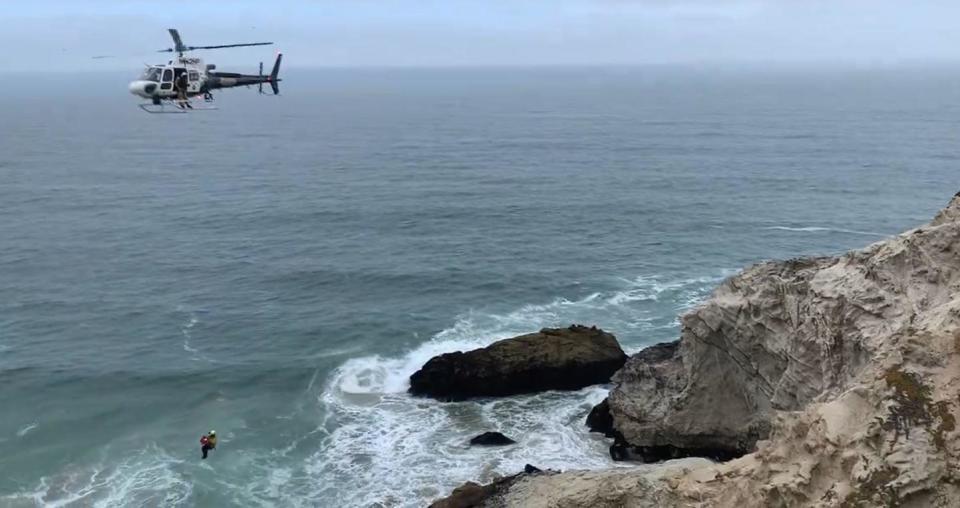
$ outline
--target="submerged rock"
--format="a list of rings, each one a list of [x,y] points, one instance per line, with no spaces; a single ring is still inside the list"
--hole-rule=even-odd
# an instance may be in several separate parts
[[[514,444],[517,442],[499,432],[485,432],[469,440],[471,445],[494,446],[500,446]]]
[[[423,395],[445,400],[460,400],[472,397],[504,396],[550,390],[576,390],[590,385],[610,382],[611,375],[624,365],[627,358],[614,336],[595,327],[574,325],[565,329],[543,329],[539,332],[503,340],[484,348],[466,352],[453,352],[434,357],[410,377],[410,392],[416,395]]]

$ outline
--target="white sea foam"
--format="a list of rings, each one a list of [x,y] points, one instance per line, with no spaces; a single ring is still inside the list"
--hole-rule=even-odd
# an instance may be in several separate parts
[[[769,230],[777,230],[795,232],[827,232],[851,234],[882,237],[886,237],[887,235],[880,233],[855,230],[839,228],[819,227],[799,227],[777,226],[770,226],[763,228]]]
[[[410,375],[436,354],[485,346],[497,340],[548,326],[564,326],[573,322],[599,324],[612,331],[647,335],[659,329],[663,334],[676,329],[675,313],[702,300],[717,282],[732,272],[726,271],[718,275],[673,281],[657,277],[641,277],[624,281],[625,289],[608,293],[594,293],[575,300],[560,298],[545,304],[530,304],[505,314],[468,313],[457,320],[455,324],[400,358],[372,356],[350,359],[334,372],[320,396],[333,429],[307,464],[307,473],[319,487],[305,498],[317,501],[336,498],[345,506],[421,506],[425,501],[443,495],[466,479],[489,481],[495,474],[508,474],[521,470],[526,463],[557,469],[610,467],[616,464],[609,459],[606,439],[588,432],[583,421],[590,408],[606,396],[607,387],[596,386],[573,392],[550,392],[491,400],[444,403],[406,395]],[[466,446],[470,437],[487,430],[498,430],[518,441],[515,446],[487,448]],[[627,344],[627,349],[639,349],[643,343]]]
[[[177,311],[189,313],[188,318],[180,327],[181,334],[183,338],[182,345],[183,350],[191,355],[191,359],[197,361],[204,361],[212,363],[217,363],[214,359],[205,355],[197,348],[193,346],[193,339],[192,330],[200,321],[198,311],[186,311],[182,306],[178,306]]]
[[[100,508],[123,506],[174,506],[187,504],[192,494],[192,483],[174,470],[182,461],[173,458],[156,446],[150,445],[120,462],[109,466],[100,464],[79,468],[69,467],[54,476],[41,478],[38,485],[32,489],[0,497],[0,505],[60,507],[85,506]]]
[[[191,315],[189,319],[185,324],[181,326],[181,333],[184,337],[183,344],[183,349],[188,352],[192,353],[196,353],[199,351],[190,345],[190,341],[192,337],[190,331],[197,323],[199,320],[195,315]]]
[[[16,433],[17,437],[23,437],[27,435],[30,431],[34,429],[38,426],[38,422],[34,422],[19,429]]]

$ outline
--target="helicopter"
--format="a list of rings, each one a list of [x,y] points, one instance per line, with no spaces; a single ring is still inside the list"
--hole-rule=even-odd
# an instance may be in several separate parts
[[[213,90],[242,86],[258,85],[259,93],[263,94],[263,84],[269,84],[275,96],[279,94],[279,70],[283,55],[278,53],[270,74],[264,76],[262,61],[258,75],[234,73],[217,72],[214,64],[204,64],[202,59],[184,55],[190,51],[239,47],[272,45],[272,42],[264,42],[203,46],[188,46],[184,44],[177,29],[168,29],[175,47],[159,50],[162,53],[177,53],[175,57],[164,64],[148,65],[138,79],[129,83],[128,88],[131,94],[150,100],[150,103],[140,104],[140,108],[149,113],[184,113],[191,111],[217,109],[211,106],[194,106],[189,99],[193,97],[202,96],[206,104],[213,103]],[[185,80],[186,86],[183,95],[179,94],[178,83],[183,84]]]

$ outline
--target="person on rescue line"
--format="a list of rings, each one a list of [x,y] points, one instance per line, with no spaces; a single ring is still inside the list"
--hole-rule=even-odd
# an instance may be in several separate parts
[[[174,86],[175,86],[177,94],[177,101],[178,105],[181,109],[188,108],[192,108],[187,95],[188,89],[188,84],[187,73],[183,72],[176,78]]]
[[[202,436],[200,440],[201,445],[202,459],[207,459],[209,451],[215,449],[217,442],[216,431],[211,429],[208,434]]]

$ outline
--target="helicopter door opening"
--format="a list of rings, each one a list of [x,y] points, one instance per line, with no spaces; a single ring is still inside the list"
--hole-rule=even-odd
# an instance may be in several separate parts
[[[172,90],[173,86],[173,74],[172,69],[167,68],[163,70],[160,88],[167,91]]]

